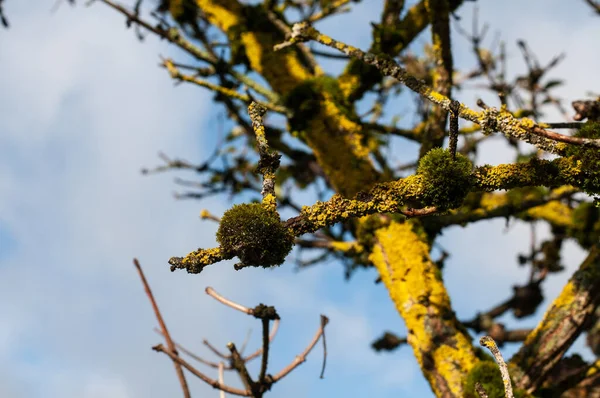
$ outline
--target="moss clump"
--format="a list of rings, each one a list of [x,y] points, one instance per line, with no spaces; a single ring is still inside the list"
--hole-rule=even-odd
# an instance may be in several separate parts
[[[223,214],[217,234],[217,239],[225,256],[237,256],[241,261],[243,266],[257,266],[268,267],[282,264],[293,245],[293,237],[287,228],[281,223],[278,213],[267,209],[258,203],[237,205]]]
[[[427,153],[420,161],[418,166],[417,173],[423,177],[424,190],[423,199],[426,204],[436,206],[441,209],[459,207],[468,193],[472,183],[471,173],[472,169],[472,165],[469,159],[463,155],[457,153],[455,159],[452,158],[452,154],[447,150],[440,148],[434,148]]]
[[[464,398],[478,398],[479,396],[475,390],[475,383],[479,382],[488,394],[488,398],[504,398],[505,394],[504,387],[499,368],[495,362],[491,359],[481,361],[476,364],[467,375],[464,388]],[[514,389],[514,398],[525,398],[530,396],[524,390],[518,389]]]

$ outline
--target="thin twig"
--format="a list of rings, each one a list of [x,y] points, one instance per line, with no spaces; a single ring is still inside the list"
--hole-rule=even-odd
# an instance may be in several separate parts
[[[220,364],[206,360],[195,354],[181,345],[174,341],[175,345],[176,348],[180,351],[189,356],[197,361],[214,368],[218,368]],[[154,331],[164,337],[164,335],[159,329],[155,328],[154,327]]]
[[[219,384],[224,384],[224,364],[221,360],[221,362],[219,362],[218,371]],[[225,398],[225,391],[221,390],[220,391],[220,398]]]
[[[583,122],[559,122],[555,123],[542,123],[548,126],[549,128],[562,129],[578,129],[585,125],[585,123]]]
[[[243,384],[248,391],[253,391],[255,387],[255,384],[250,375],[246,367],[244,362],[236,348],[234,343],[230,342],[227,346],[231,353],[232,365],[237,371]]]
[[[212,287],[208,287],[204,290],[208,295],[214,298],[218,301],[225,305],[252,316],[254,312],[253,309],[249,308],[225,298],[217,293]]]
[[[181,81],[192,83],[204,87],[228,97],[240,100],[246,103],[252,102],[252,98],[247,94],[240,93],[234,90],[218,85],[192,75],[182,74],[171,59],[165,59],[162,64],[168,71],[172,78]],[[261,105],[269,109],[279,113],[287,114],[290,112],[284,107],[268,102],[261,102]]]
[[[318,330],[309,344],[303,352],[299,355],[287,366],[279,372],[279,373],[272,377],[273,382],[276,382],[281,379],[287,375],[298,366],[306,361],[306,357],[311,351],[314,347],[324,332],[324,328],[328,322],[328,318],[322,315],[322,319],[321,324]]]
[[[175,28],[164,29],[159,25],[155,26],[150,23],[143,20],[137,15],[111,0],[100,0],[101,2],[114,9],[126,16],[128,21],[133,22],[155,34],[161,38],[173,43],[181,49],[199,60],[207,62],[214,66],[218,64],[221,68],[223,65],[220,61],[210,53],[195,46],[184,38],[182,34]],[[226,72],[236,79],[250,88],[268,98],[271,102],[276,103],[280,100],[278,94],[252,80],[248,75],[237,71],[230,67]]]
[[[279,327],[280,321],[280,319],[275,319],[274,322],[269,338],[269,342],[272,342],[276,335]],[[258,350],[244,358],[244,360],[246,363],[261,355],[263,351],[262,352],[262,347],[258,349]]]
[[[491,352],[495,359],[499,367],[504,385],[505,393],[505,398],[514,398],[511,381],[507,366],[494,340],[489,336],[483,336],[480,340],[480,345],[487,348]]]
[[[250,338],[252,331],[251,329],[248,329],[248,331],[240,349],[240,354],[244,355],[243,354],[246,348]]]
[[[324,329],[328,322],[329,321],[327,317],[323,315],[321,315],[321,327],[323,330],[322,336],[323,348],[323,360],[322,367],[320,375],[320,378],[323,379],[326,366],[327,353],[326,336],[324,330]]]
[[[147,295],[150,301],[159,324],[166,341],[169,350],[176,359],[177,357],[177,353],[174,342],[171,338],[166,325],[160,312],[149,285],[146,279],[140,264],[136,257],[133,262],[138,272],[144,286]],[[187,382],[181,366],[178,362],[174,360],[174,364],[176,372],[184,394],[184,397],[189,398],[191,397]]]
[[[203,342],[203,344],[209,348],[213,353],[223,359],[230,359],[231,357],[230,355],[224,354],[221,352],[208,341],[209,340],[204,339]]]
[[[187,362],[169,350],[164,348],[163,344],[160,344],[152,348],[156,351],[164,353],[172,359],[173,361],[187,369],[190,372],[205,382],[213,387],[235,395],[242,396],[250,396],[252,395],[250,391],[246,391],[236,388],[225,385],[205,375],[196,369],[191,365]]]

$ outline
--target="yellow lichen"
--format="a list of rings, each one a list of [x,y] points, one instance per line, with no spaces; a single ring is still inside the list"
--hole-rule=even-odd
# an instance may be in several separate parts
[[[196,2],[210,23],[218,27],[225,32],[231,27],[241,22],[240,21],[241,6],[239,2],[235,0],[196,0]]]
[[[363,247],[359,244],[357,242],[335,241],[331,243],[331,249],[332,249],[336,251],[347,252],[352,251],[357,253],[362,251]]]
[[[506,194],[494,193],[484,193],[481,198],[480,205],[484,210],[488,211],[507,204],[509,203],[509,199]]]
[[[209,265],[215,262],[214,259],[221,259],[223,255],[221,249],[217,247],[218,248],[206,249],[201,249],[197,251],[192,252],[185,256],[181,261],[183,265],[187,265],[191,263],[203,265]]]
[[[276,209],[276,199],[274,195],[272,194],[268,194],[266,195],[265,195],[262,201],[262,204],[264,208],[268,210],[275,211]]]
[[[387,227],[378,229],[375,233],[375,244],[369,259],[377,269],[390,294],[392,300],[405,321],[409,333],[408,340],[423,371],[438,396],[444,395],[439,378],[443,378],[452,396],[462,396],[463,379],[477,360],[468,336],[458,329],[457,322],[451,310],[449,297],[442,282],[439,278],[439,273],[429,257],[429,248],[412,229],[410,224],[393,222]]]
[[[542,219],[547,221],[556,226],[568,226],[572,225],[572,209],[567,205],[558,201],[553,201],[544,205],[535,207],[527,211],[527,215],[537,219]]]

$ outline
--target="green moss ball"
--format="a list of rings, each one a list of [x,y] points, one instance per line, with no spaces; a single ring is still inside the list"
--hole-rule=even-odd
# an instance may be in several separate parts
[[[259,203],[236,205],[223,214],[217,234],[217,239],[225,256],[237,256],[245,266],[257,266],[268,267],[282,264],[293,247],[293,237],[288,230],[281,222],[277,212],[266,209]]]
[[[427,153],[420,161],[417,170],[417,174],[422,176],[424,181],[424,193],[423,198],[427,205],[432,205],[441,208],[452,208],[460,206],[465,197],[468,193],[471,186],[471,177],[472,165],[469,159],[464,155],[457,153],[455,159],[452,159],[452,155],[448,150],[440,148],[434,148]]]

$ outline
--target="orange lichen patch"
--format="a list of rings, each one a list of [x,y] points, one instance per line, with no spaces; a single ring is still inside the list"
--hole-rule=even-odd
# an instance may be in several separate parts
[[[393,222],[388,226],[375,231],[375,244],[369,259],[376,267],[390,294],[392,300],[405,321],[409,333],[407,337],[424,374],[429,381],[437,396],[463,396],[463,382],[464,378],[477,361],[474,350],[467,335],[461,330],[450,305],[449,297],[445,289],[439,270],[429,257],[429,248],[413,230],[410,223]]]

